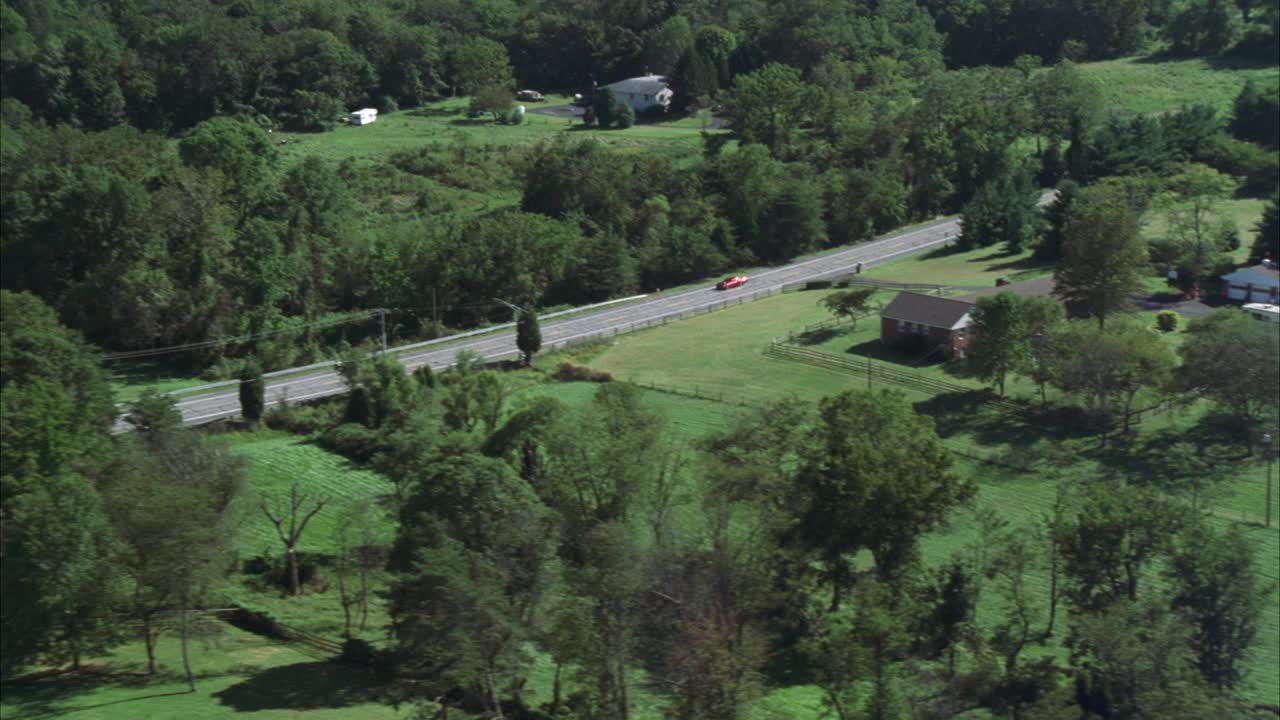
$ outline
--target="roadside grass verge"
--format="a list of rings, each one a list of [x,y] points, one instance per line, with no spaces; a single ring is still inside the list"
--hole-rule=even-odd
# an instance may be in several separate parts
[[[1226,58],[1201,58],[1185,59],[1147,56],[1080,64],[1080,69],[1097,83],[1107,109],[1127,114],[1150,114],[1175,110],[1185,105],[1208,104],[1215,108],[1221,116],[1229,116],[1233,99],[1251,78],[1261,86],[1274,85],[1280,81],[1280,66],[1263,67]]]
[[[1007,253],[1001,245],[962,251],[954,246],[947,246],[875,266],[863,271],[865,277],[879,280],[944,285],[993,287],[997,278],[1003,278],[1013,281],[1029,279],[1052,273],[1052,266],[1036,260],[1029,250],[1014,254]]]

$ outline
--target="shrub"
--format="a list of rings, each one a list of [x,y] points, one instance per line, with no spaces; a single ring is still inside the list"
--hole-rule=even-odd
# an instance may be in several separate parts
[[[525,114],[521,109],[517,107],[510,112],[507,117],[507,124],[515,126],[522,124],[525,118]]]
[[[618,128],[623,129],[630,128],[635,124],[636,116],[634,109],[629,104],[620,103],[615,112],[615,121]]]
[[[564,361],[558,367],[554,377],[559,382],[596,382],[600,383],[613,381],[610,373],[572,364]]]
[[[1157,313],[1156,322],[1158,329],[1164,332],[1171,332],[1177,329],[1180,317],[1177,312],[1170,310],[1165,310]]]
[[[380,443],[380,437],[378,432],[361,424],[348,422],[332,428],[323,434],[320,439],[320,444],[327,449],[359,462],[368,462],[379,449]]]
[[[308,435],[324,430],[337,424],[343,405],[334,403],[302,406],[289,404],[285,401],[269,409],[265,414],[263,419],[268,428],[279,430],[299,435]]]

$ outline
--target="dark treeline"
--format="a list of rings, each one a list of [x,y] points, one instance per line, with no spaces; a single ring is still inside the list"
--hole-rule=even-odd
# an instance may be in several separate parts
[[[616,4],[579,1],[496,0],[479,4],[441,0],[431,2],[205,1],[120,3],[67,0],[6,0],[0,7],[4,41],[0,70],[5,96],[20,99],[45,121],[102,130],[125,122],[141,129],[182,130],[217,115],[242,115],[292,128],[319,128],[350,107],[369,104],[385,109],[414,106],[447,93],[470,93],[493,83],[568,89],[649,70],[673,75],[686,98],[713,96],[735,76],[774,62],[792,65],[808,76],[835,58],[869,70],[891,64],[917,76],[945,61],[951,66],[1006,65],[1025,55],[1044,61],[1102,59],[1133,53],[1156,40],[1182,53],[1215,54],[1242,42],[1248,47],[1273,52],[1278,16],[1275,4],[1253,0],[1188,2],[1043,0],[1019,3],[894,0],[862,5],[833,0],[715,3],[692,0]]]
[[[581,303],[688,282],[748,264],[783,262],[802,253],[865,239],[914,220],[985,203],[989,228],[1028,208],[1038,186],[1122,174],[1157,178],[1188,162],[1205,163],[1244,181],[1242,192],[1268,198],[1276,184],[1275,146],[1276,89],[1246,87],[1230,119],[1198,107],[1159,118],[1108,119],[1091,84],[1069,62],[1038,72],[1037,65],[1066,56],[1105,57],[1133,49],[1113,38],[1148,36],[1163,25],[1156,7],[1088,14],[1089,23],[1055,23],[1061,33],[1017,48],[1018,67],[944,68],[1009,59],[960,28],[998,28],[996,9],[920,6],[904,0],[863,7],[833,2],[599,6],[484,4],[195,3],[175,6],[5,3],[0,200],[2,286],[37,294],[91,341],[112,350],[134,350],[245,336],[308,325],[303,335],[275,336],[183,354],[180,363],[202,369],[226,357],[257,356],[268,370],[312,359],[332,340],[313,325],[352,311],[393,307],[392,334],[416,337],[509,317],[495,298],[545,306]],[[619,153],[593,142],[558,140],[529,147],[462,145],[407,148],[384,165],[312,158],[285,163],[262,128],[323,128],[345,109],[368,103],[387,108],[521,84],[582,88],[591,75],[606,80],[645,69],[669,73],[682,101],[721,103],[742,146],[725,152],[726,135],[706,135],[702,157],[676,162],[664,154]],[[440,187],[473,193],[514,192],[520,207],[483,211],[461,206]],[[1235,11],[1256,25],[1275,13],[1243,6]],[[346,334],[354,342],[372,332],[367,328]],[[1028,159],[1025,141],[1033,137],[1038,151]]]

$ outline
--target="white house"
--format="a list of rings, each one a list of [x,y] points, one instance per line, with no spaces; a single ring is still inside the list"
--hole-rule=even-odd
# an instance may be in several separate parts
[[[363,125],[367,125],[373,123],[377,118],[378,111],[373,108],[365,108],[350,113],[350,124],[358,126]]]
[[[1222,276],[1222,295],[1223,299],[1242,301],[1246,303],[1254,302],[1272,304],[1280,304],[1280,270],[1264,265],[1257,265],[1253,267],[1243,268]]]
[[[670,89],[666,78],[658,75],[646,75],[617,82],[604,86],[612,91],[619,102],[628,104],[635,112],[642,112],[656,106],[668,107],[673,93]]]

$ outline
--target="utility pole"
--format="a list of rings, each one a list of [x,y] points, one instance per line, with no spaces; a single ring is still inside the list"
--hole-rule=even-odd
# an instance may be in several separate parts
[[[379,315],[381,336],[382,353],[384,356],[387,352],[387,340],[385,319],[388,311],[384,307],[377,310]]]
[[[439,332],[439,321],[438,310],[436,300],[436,290],[433,286],[431,290],[432,307],[433,332]]]
[[[1271,445],[1273,439],[1271,433],[1264,433],[1262,440],[1263,446],[1267,461],[1266,474],[1265,527],[1269,528],[1271,524],[1272,490],[1272,464],[1274,456]]]

